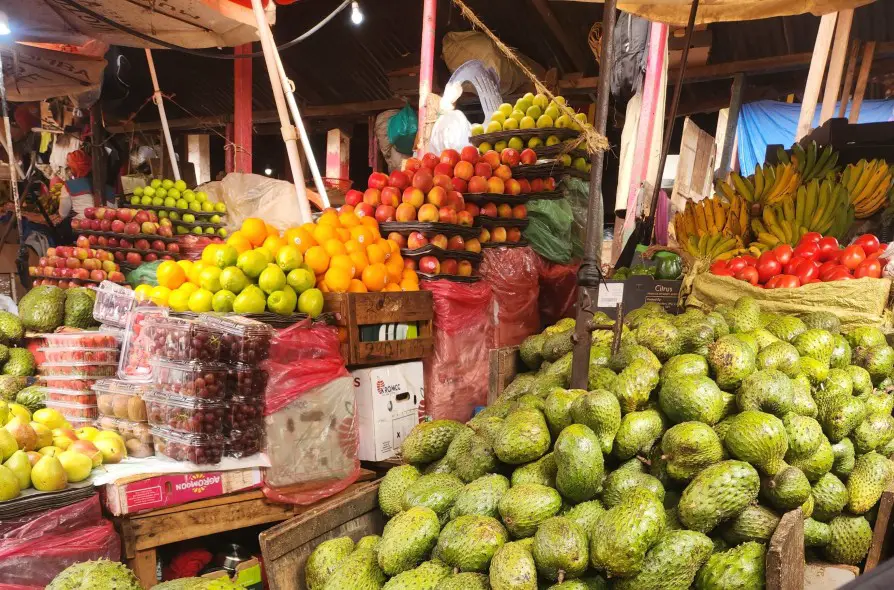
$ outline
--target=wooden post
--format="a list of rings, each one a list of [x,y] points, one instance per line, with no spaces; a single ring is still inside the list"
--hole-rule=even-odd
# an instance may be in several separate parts
[[[740,73],[735,75],[731,91],[731,98],[729,110],[727,117],[723,146],[720,159],[720,164],[715,173],[715,178],[726,178],[731,169],[730,165],[735,144],[737,132],[737,123],[742,101],[744,87],[745,75]]]
[[[416,155],[421,156],[428,148],[427,141],[423,132],[427,115],[427,100],[432,88],[435,48],[437,0],[424,0],[422,29],[421,58],[419,81],[419,94],[418,123],[419,133],[417,137]]]
[[[210,136],[207,134],[191,134],[187,136],[187,160],[195,167],[196,184],[202,184],[211,181],[210,142]]]
[[[854,80],[856,65],[858,58],[860,42],[857,38],[851,41],[851,47],[849,53],[846,72],[841,95],[838,112],[838,118],[844,118],[847,111],[847,106],[850,98]]]
[[[104,191],[107,179],[106,174],[105,157],[103,144],[105,137],[104,129],[102,123],[102,114],[100,102],[98,101],[92,105],[90,112],[92,156],[92,182],[94,206],[105,206]],[[15,162],[10,153],[10,163]]]
[[[166,144],[172,172],[175,180],[180,180],[181,176],[166,115],[163,96],[160,90],[158,79],[150,48],[145,48],[145,53],[151,78],[153,85],[153,99],[157,106],[162,126],[164,140]]]
[[[829,13],[822,16],[815,44],[802,102],[801,110],[795,138],[796,142],[809,133],[814,116],[828,56],[837,18],[837,13]]]
[[[346,179],[350,178],[349,171],[350,137],[340,129],[331,129],[327,134],[326,167],[326,178]]]
[[[858,77],[851,109],[849,117],[849,123],[854,124],[858,123],[861,108],[873,60],[876,45],[876,41],[870,41],[865,44],[860,71]]]
[[[847,51],[853,17],[853,9],[847,9],[839,12],[832,51],[829,63],[829,70],[824,93],[820,119],[820,126],[832,117],[835,111],[835,103],[839,93]]]
[[[225,148],[225,173],[228,174],[234,172],[235,168],[234,141],[234,127],[233,123],[227,123],[225,127],[225,139],[226,143]]]
[[[234,171],[242,173],[252,173],[252,154],[252,58],[234,59],[234,142],[237,147],[234,154]],[[252,52],[252,45],[248,43],[234,47],[234,55],[246,55]]]

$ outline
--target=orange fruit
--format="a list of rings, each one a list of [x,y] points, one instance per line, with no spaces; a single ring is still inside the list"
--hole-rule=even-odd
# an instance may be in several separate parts
[[[400,286],[402,290],[408,292],[419,291],[419,285],[418,281],[412,281],[405,279],[400,282]]]
[[[388,273],[384,264],[380,263],[371,264],[364,269],[362,273],[362,280],[369,291],[378,292],[383,290],[388,283]]]
[[[381,238],[376,240],[375,245],[379,246],[384,253],[386,261],[391,257],[393,251],[389,244],[389,240]]]
[[[365,246],[361,244],[357,241],[352,239],[350,239],[345,242],[345,246],[347,253],[364,252],[365,250]]]
[[[303,227],[295,227],[286,231],[286,239],[287,243],[296,245],[303,255],[310,248],[317,245],[317,241],[313,238],[312,234]]]
[[[240,231],[251,243],[255,247],[261,246],[269,234],[266,223],[262,220],[258,218],[248,218],[243,221]]]
[[[369,265],[369,261],[367,256],[365,252],[361,251],[357,252],[353,252],[348,255],[353,263],[356,270],[355,276],[360,276],[365,268]]]
[[[278,235],[269,235],[264,241],[262,247],[263,247],[272,253],[275,257],[281,248],[287,245],[287,241],[281,237],[277,234]]]
[[[348,254],[339,254],[334,256],[330,259],[329,268],[342,268],[350,272],[352,278],[358,276],[356,266]]]
[[[398,243],[394,241],[386,239],[380,241],[382,242],[384,247],[386,244],[390,250],[391,254],[400,254],[400,247]]]
[[[226,241],[227,244],[233,246],[237,251],[240,254],[246,251],[253,249],[253,245],[251,243],[240,231],[235,231]]]
[[[350,229],[351,237],[362,245],[367,246],[374,243],[376,237],[368,226],[360,225]]]
[[[377,263],[384,263],[387,258],[386,253],[383,249],[379,244],[370,244],[366,250],[366,254],[370,262],[374,264]],[[390,249],[389,247],[388,255],[390,255]]]
[[[338,235],[336,231],[336,228],[330,225],[317,225],[313,232],[313,236],[317,243],[322,244],[331,239],[338,239]]]
[[[329,225],[337,228],[341,226],[338,213],[334,209],[325,211],[317,220],[317,225]]]
[[[317,225],[312,222],[303,223],[300,227],[306,231],[312,233],[316,226]]]
[[[374,217],[364,216],[360,218],[360,224],[369,227],[378,229],[378,223]]]
[[[404,269],[402,275],[402,281],[415,281],[417,284],[419,280],[417,273],[414,270],[408,269]]]
[[[355,226],[360,225],[360,219],[352,212],[348,213],[346,212],[339,215],[339,220],[343,228],[350,228]]]
[[[401,286],[397,283],[388,283],[383,290],[383,292],[398,292],[402,291],[402,290]]]
[[[360,280],[355,278],[351,280],[350,285],[347,292],[358,293],[364,293],[368,292],[366,285]]]
[[[336,228],[337,235],[342,242],[346,242],[351,239],[351,235],[349,230],[340,226],[339,228]]]
[[[308,266],[315,274],[319,275],[323,273],[328,269],[330,261],[330,256],[322,246],[314,246],[309,248],[304,255],[305,262]]]
[[[394,283],[398,283],[402,280],[404,267],[402,262],[399,264],[395,264],[391,261],[385,264],[389,279],[389,282]]]
[[[333,292],[340,293],[347,292],[352,280],[352,272],[342,267],[331,267],[325,272],[324,282],[329,289]]]
[[[316,285],[318,289],[323,293],[330,293],[331,291],[327,284],[325,282],[325,278],[322,274],[318,278]]]
[[[336,239],[330,239],[325,241],[322,245],[326,252],[331,256],[341,255],[348,254],[344,244],[340,241]]]
[[[182,285],[187,279],[186,273],[184,269],[174,261],[170,260],[161,263],[157,268],[156,272],[158,285],[165,287],[172,290],[176,289]]]
[[[274,226],[270,224],[265,222],[265,226],[267,231],[268,238],[270,236],[279,236],[281,235],[279,229]]]

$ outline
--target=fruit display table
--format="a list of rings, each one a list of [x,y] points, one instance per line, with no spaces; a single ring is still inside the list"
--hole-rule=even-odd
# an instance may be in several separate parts
[[[284,521],[296,516],[312,511],[336,498],[353,494],[356,489],[375,477],[374,472],[362,470],[357,482],[341,493],[314,505],[304,506],[271,503],[260,490],[247,491],[171,507],[114,518],[115,524],[122,541],[122,556],[146,589],[156,584],[157,548],[164,545],[248,527]]]

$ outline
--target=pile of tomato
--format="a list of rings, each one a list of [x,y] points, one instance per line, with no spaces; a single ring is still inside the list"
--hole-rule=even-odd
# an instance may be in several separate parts
[[[886,262],[882,257],[886,248],[875,235],[865,234],[857,238],[849,245],[842,247],[834,237],[824,237],[814,231],[804,235],[795,247],[784,244],[765,252],[758,258],[748,255],[714,262],[710,268],[712,274],[732,277],[762,288],[795,288],[809,283],[826,282],[868,277],[880,278]]]

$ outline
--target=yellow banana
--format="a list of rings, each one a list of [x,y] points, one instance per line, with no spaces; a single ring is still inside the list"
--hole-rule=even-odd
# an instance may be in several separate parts
[[[718,231],[722,231],[726,224],[727,213],[726,212],[726,208],[720,199],[710,199],[710,204],[713,208],[713,215],[715,224]]]
[[[772,234],[764,232],[757,233],[759,243],[762,243],[772,248],[779,244],[780,242],[778,238]]]
[[[694,210],[697,232],[699,236],[704,236],[707,232],[707,221],[705,217],[705,213],[703,207],[694,206]]]
[[[713,232],[717,230],[714,218],[713,211],[713,207],[703,199],[703,200],[699,202],[699,206],[704,212],[706,222],[707,232]]]
[[[749,191],[748,187],[741,176],[734,172],[731,174],[731,178],[735,187],[737,191],[746,201],[751,202],[755,201],[753,192]]]
[[[754,200],[761,201],[763,194],[764,196],[765,183],[765,179],[762,167],[758,164],[755,168],[754,177]]]

